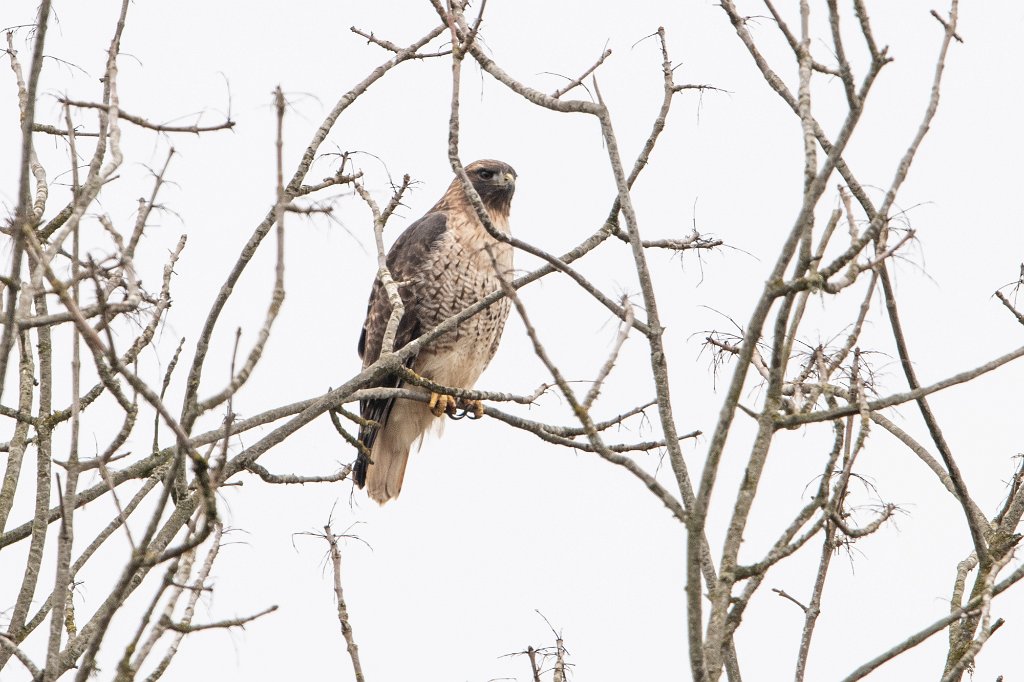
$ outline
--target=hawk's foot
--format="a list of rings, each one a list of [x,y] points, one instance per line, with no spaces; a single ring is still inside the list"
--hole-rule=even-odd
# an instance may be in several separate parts
[[[436,393],[432,392],[428,403],[428,407],[433,414],[437,417],[441,417],[446,413],[451,416],[454,416],[456,412],[457,401],[455,397],[450,395]]]
[[[480,419],[484,413],[484,408],[481,400],[468,400],[462,397],[458,401],[458,408],[462,410],[457,416],[452,416],[453,419],[460,419],[464,417],[468,417],[474,420]]]

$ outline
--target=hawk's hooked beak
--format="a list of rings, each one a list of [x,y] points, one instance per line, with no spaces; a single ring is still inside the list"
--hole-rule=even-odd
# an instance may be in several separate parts
[[[501,186],[511,185],[515,186],[515,175],[509,172],[504,174],[499,180],[497,184]]]

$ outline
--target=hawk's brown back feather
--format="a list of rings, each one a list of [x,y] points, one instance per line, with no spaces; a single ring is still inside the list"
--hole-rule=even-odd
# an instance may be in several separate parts
[[[387,264],[393,280],[398,283],[404,309],[395,337],[394,350],[400,349],[420,336],[423,330],[419,306],[423,298],[422,286],[417,286],[423,275],[422,271],[430,261],[429,253],[446,229],[447,217],[445,213],[432,212],[413,223],[403,232],[388,253]],[[393,308],[378,276],[374,283],[368,304],[367,315],[358,344],[358,352],[365,368],[379,359],[384,334]],[[361,426],[358,438],[368,449],[372,448],[377,433],[387,421],[395,399],[360,400],[360,413],[363,418],[378,423],[379,427]],[[354,482],[361,487],[365,484],[368,458],[360,453],[353,471]],[[375,387],[400,387],[401,381],[392,375]],[[405,362],[411,368],[417,357],[412,356]]]

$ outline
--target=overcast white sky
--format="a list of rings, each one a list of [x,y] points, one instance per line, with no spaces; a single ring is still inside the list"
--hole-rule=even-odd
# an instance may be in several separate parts
[[[589,455],[552,447],[492,420],[455,422],[413,456],[401,499],[380,509],[346,484],[269,487],[253,477],[221,493],[223,513],[233,531],[214,571],[215,588],[195,620],[230,619],[277,603],[281,609],[241,631],[200,633],[189,637],[167,679],[351,679],[339,634],[323,544],[295,533],[317,530],[329,519],[365,540],[344,546],[346,597],[368,680],[528,680],[527,660],[503,655],[552,642],[541,613],[564,634],[577,680],[684,679],[690,676],[685,639],[683,530],[634,478]],[[720,7],[708,0],[629,2],[490,0],[482,34],[493,57],[512,75],[549,92],[592,64],[606,46],[615,52],[598,74],[625,156],[631,162],[649,131],[661,97],[660,53],[650,34],[664,25],[679,82],[713,84],[729,93],[682,93],[635,197],[644,238],[681,236],[695,227],[731,246],[703,256],[654,254],[680,429],[712,431],[721,397],[701,342],[705,332],[745,320],[800,203],[802,153],[798,121],[763,82]],[[427,1],[198,3],[137,1],[129,10],[119,82],[123,110],[153,120],[220,121],[230,102],[234,131],[175,137],[165,214],[153,220],[137,259],[150,287],[180,233],[190,237],[174,281],[174,307],[150,366],[166,363],[183,335],[187,357],[217,287],[274,197],[274,86],[287,94],[286,169],[292,168],[328,109],[388,54],[348,31],[352,24],[402,45],[427,33],[438,21]],[[1020,215],[1022,5],[967,2],[961,6],[961,44],[951,50],[939,113],[897,203],[920,239],[894,269],[911,348],[925,384],[971,367],[1020,345],[1024,332],[991,295],[1016,277],[1024,252]],[[944,613],[957,564],[971,549],[959,507],[927,470],[892,438],[876,433],[860,468],[877,492],[857,489],[860,502],[897,501],[906,513],[833,563],[807,680],[833,680]],[[338,197],[332,219],[288,217],[285,306],[259,371],[234,401],[242,417],[337,386],[360,368],[355,348],[375,267],[370,216],[358,198]],[[525,103],[467,62],[463,83],[462,159],[501,158],[519,171],[511,224],[517,236],[558,254],[598,228],[615,193],[595,120],[554,114]],[[433,204],[451,180],[446,153],[451,64],[442,59],[402,64],[342,116],[322,151],[355,151],[369,189],[386,201],[389,177],[410,173],[419,183],[389,228],[388,242]],[[877,38],[895,58],[880,78],[846,158],[865,185],[885,188],[924,111],[942,29],[928,10],[947,11],[939,0],[870,3]],[[985,513],[995,513],[1022,445],[1020,392],[1024,366],[1012,366],[932,401],[971,489]],[[772,572],[744,619],[737,642],[746,680],[791,678],[803,613],[769,591],[773,587],[808,599],[820,544],[814,543]],[[45,52],[64,61],[46,63],[38,119],[59,125],[56,93],[94,101],[119,2],[58,2]],[[549,277],[521,294],[551,354],[570,378],[592,378],[615,338],[615,320],[567,281]],[[782,434],[775,446],[741,559],[760,556],[801,503],[820,466],[825,428]],[[234,327],[252,342],[273,282],[269,239],[240,282],[211,353],[207,395],[225,379]],[[142,165],[162,164],[168,141],[125,126],[126,167],[100,200],[118,225],[128,226],[149,183]],[[354,457],[322,419],[259,461],[274,472],[329,473]],[[548,379],[514,316],[481,388],[527,393]],[[994,610],[1008,622],[986,645],[975,680],[1018,679],[1024,596],[1011,591]],[[654,396],[641,340],[632,338],[596,413],[601,419]],[[13,75],[5,67],[0,74],[0,201],[6,213],[14,203],[18,123]],[[609,244],[579,267],[611,296],[638,292],[626,248]],[[942,634],[870,677],[874,680],[937,679],[946,649]],[[742,421],[731,441],[708,533],[717,547],[750,437]],[[875,345],[880,390],[904,388],[883,318],[874,316],[864,338]],[[113,546],[84,576],[76,607],[89,614],[126,549]],[[769,18],[755,18],[750,27],[787,82],[795,84],[795,64]],[[847,308],[819,298],[804,340],[813,345],[841,333]],[[54,186],[50,215],[66,202],[64,145],[38,135],[37,144]],[[821,80],[816,98],[820,119],[833,131],[841,115],[841,85]],[[31,23],[36,1],[8,0],[0,9],[1,26]],[[552,394],[527,413],[533,418],[571,424],[567,408]],[[907,405],[889,416],[926,441],[916,410]],[[8,550],[0,561],[0,584],[17,585],[17,554]],[[689,465],[699,473],[708,442],[704,439],[684,445]],[[635,421],[623,441],[658,435]],[[850,29],[851,55],[863,73],[864,52]],[[329,157],[313,167],[311,182],[332,172]],[[118,651],[109,649],[100,678],[111,676]],[[109,643],[121,641],[132,622],[121,618]],[[30,54],[23,29],[14,38],[26,65]],[[766,15],[762,3],[747,1],[739,11]],[[823,40],[813,46],[819,62],[831,59]],[[143,605],[155,574],[132,598]],[[13,602],[13,589],[3,589],[0,613]],[[94,422],[101,445],[112,426]],[[743,400],[754,405],[759,395],[753,382]],[[822,216],[834,206],[835,191],[821,205]],[[795,22],[795,1],[779,6]],[[170,392],[180,400],[183,373]],[[145,452],[147,433],[131,445]]]

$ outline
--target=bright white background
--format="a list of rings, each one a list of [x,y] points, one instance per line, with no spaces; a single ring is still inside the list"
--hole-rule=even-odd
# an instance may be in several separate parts
[[[454,423],[414,455],[401,499],[380,509],[346,485],[268,486],[252,476],[221,494],[223,514],[233,531],[214,571],[215,591],[200,607],[196,622],[235,617],[278,603],[280,610],[242,630],[189,636],[166,679],[350,679],[351,672],[337,625],[324,544],[296,533],[319,530],[328,519],[365,539],[344,546],[344,588],[368,680],[528,680],[527,660],[502,655],[553,643],[539,610],[564,634],[576,680],[685,679],[684,535],[678,523],[633,478],[590,455],[549,447],[527,434],[488,420]],[[702,256],[654,254],[680,430],[712,430],[720,399],[702,338],[746,317],[800,203],[802,149],[798,121],[763,82],[719,6],[706,0],[619,3],[490,0],[482,35],[497,62],[519,79],[551,92],[591,64],[607,45],[615,52],[598,74],[628,164],[646,137],[661,97],[660,53],[650,34],[665,25],[678,82],[713,84],[729,93],[681,94],[635,197],[644,238],[679,237],[696,227],[732,246]],[[287,94],[286,174],[335,100],[389,56],[348,31],[351,24],[404,46],[438,22],[428,2],[191,2],[133,3],[123,41],[119,86],[123,110],[155,121],[218,122],[230,103],[234,131],[175,136],[164,214],[152,220],[138,258],[145,283],[156,288],[162,261],[182,232],[190,237],[173,285],[174,307],[149,366],[154,377],[184,335],[187,358],[214,293],[274,195],[274,86]],[[897,203],[919,238],[894,270],[911,350],[925,384],[979,364],[1020,344],[1024,332],[991,295],[1016,277],[1024,249],[1019,213],[1022,32],[1024,9],[1014,3],[963,3],[960,30],[967,43],[952,48],[940,109]],[[957,562],[971,550],[959,506],[912,455],[881,432],[874,434],[860,469],[877,491],[856,490],[859,502],[896,501],[906,513],[834,560],[807,680],[833,680],[944,613]],[[242,417],[337,386],[359,368],[355,347],[375,266],[369,213],[357,198],[339,196],[331,219],[288,217],[286,303],[260,369],[234,402]],[[462,159],[500,158],[519,171],[512,226],[518,236],[558,254],[598,228],[615,194],[595,120],[543,111],[522,101],[467,62],[463,83]],[[343,115],[321,152],[363,151],[354,158],[381,203],[390,195],[388,180],[409,172],[419,183],[389,228],[388,242],[432,205],[451,179],[446,155],[450,64],[440,59],[398,66]],[[941,2],[871,2],[876,38],[896,57],[879,79],[847,158],[863,184],[885,189],[924,112],[942,28],[927,13]],[[1021,446],[1020,366],[932,399],[971,490],[986,514],[996,512]],[[807,601],[821,544],[813,543],[773,572],[748,611],[736,641],[746,680],[788,679],[792,674],[803,613],[770,592],[774,586]],[[58,2],[45,52],[77,66],[47,61],[37,119],[60,126],[58,93],[94,101],[119,2]],[[593,378],[615,336],[615,320],[567,281],[549,277],[521,293],[547,347],[571,379]],[[741,559],[759,558],[806,496],[826,450],[823,428],[782,434],[773,450]],[[273,246],[268,238],[227,309],[207,365],[205,396],[226,381],[233,329],[243,326],[243,348],[255,338],[271,287]],[[124,176],[101,194],[102,209],[127,231],[149,186],[144,167],[161,165],[168,142],[126,124]],[[274,472],[330,473],[354,456],[323,419],[259,461]],[[481,388],[528,393],[547,378],[514,315]],[[994,610],[1008,621],[979,657],[975,680],[1017,679],[1024,599],[1011,591]],[[654,395],[640,339],[632,339],[596,412],[603,419]],[[0,202],[8,213],[15,203],[18,127],[13,75],[0,71]],[[579,266],[610,295],[638,292],[625,246],[610,243]],[[945,650],[942,634],[873,675],[878,680],[937,679]],[[741,421],[730,442],[709,533],[715,546],[741,472],[749,431]],[[76,605],[82,624],[127,551],[114,544],[85,570]],[[875,342],[878,390],[903,389],[884,319],[874,315],[863,343]],[[750,27],[781,75],[795,88],[795,63],[769,18],[753,18]],[[48,216],[67,202],[64,145],[39,134],[36,145],[54,184]],[[813,346],[841,333],[850,308],[819,298],[804,340]],[[833,132],[841,114],[841,85],[822,80],[815,94],[820,119]],[[109,677],[131,621],[115,619],[100,677]],[[0,7],[0,26],[30,23],[36,2],[21,0]],[[565,405],[550,394],[528,415],[571,424]],[[927,444],[915,407],[907,405],[890,416]],[[18,585],[19,554],[7,550],[0,560],[1,584]],[[864,56],[851,16],[846,24],[848,50],[863,74]],[[700,472],[707,440],[684,444],[694,478]],[[658,437],[634,420],[622,441]],[[330,157],[316,164],[307,181],[316,182],[335,168]],[[93,420],[101,448],[117,426]],[[130,603],[145,604],[157,576],[151,576]],[[31,51],[21,30],[15,40],[26,69]],[[796,27],[796,2],[778,3]],[[816,58],[831,61],[824,41],[815,42]],[[760,3],[746,2],[740,12],[766,14]],[[184,366],[170,394],[180,400]],[[130,445],[146,452],[148,432]],[[757,403],[753,382],[744,402]],[[14,602],[10,586],[0,612]]]

